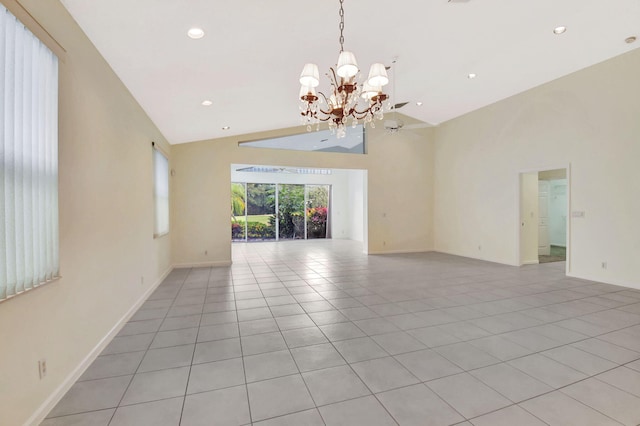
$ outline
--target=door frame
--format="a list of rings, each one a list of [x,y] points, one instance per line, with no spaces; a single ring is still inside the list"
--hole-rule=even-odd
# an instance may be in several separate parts
[[[516,225],[515,240],[516,256],[515,266],[523,266],[520,246],[521,242],[521,220],[522,216],[521,201],[522,196],[520,183],[522,174],[562,169],[566,170],[567,188],[567,215],[566,238],[566,252],[565,275],[569,275],[571,271],[571,232],[572,224],[571,220],[572,202],[572,198],[571,194],[572,190],[571,162],[567,163],[528,169],[522,169],[518,171],[515,179],[516,185]]]

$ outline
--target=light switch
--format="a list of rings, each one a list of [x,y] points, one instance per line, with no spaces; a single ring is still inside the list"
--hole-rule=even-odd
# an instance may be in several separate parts
[[[571,217],[572,216],[574,218],[584,218],[585,216],[585,212],[583,211],[572,211]]]

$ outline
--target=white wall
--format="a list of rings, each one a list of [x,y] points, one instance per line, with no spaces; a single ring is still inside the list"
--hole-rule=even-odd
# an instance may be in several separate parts
[[[259,172],[246,172],[238,171],[239,168],[249,167],[249,165],[231,164],[231,182],[261,183],[298,184],[323,184],[332,186],[330,217],[331,237],[338,239],[351,239],[362,242],[363,238],[364,209],[363,202],[363,170],[331,169],[331,174],[324,175],[320,174],[294,174]],[[358,228],[357,232],[353,231],[352,226]]]
[[[570,166],[570,210],[586,212],[584,218],[569,218],[571,255],[569,275],[640,288],[640,271],[636,262],[640,255],[640,230],[637,219],[640,203],[638,196],[640,141],[640,48],[628,53],[499,102],[443,124],[436,130],[435,213],[435,250],[511,264],[518,264],[517,251],[519,223],[517,191],[520,171],[555,169]],[[608,262],[608,270],[600,268],[603,261]],[[476,248],[479,244],[483,247],[481,255]]]
[[[348,238],[356,241],[365,242],[366,224],[366,218],[367,214],[366,207],[366,171],[350,170],[349,172],[348,198],[350,205],[350,214],[348,218],[348,229],[349,231]]]

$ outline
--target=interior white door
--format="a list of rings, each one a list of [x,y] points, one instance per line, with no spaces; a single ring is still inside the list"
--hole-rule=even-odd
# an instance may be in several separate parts
[[[538,255],[550,255],[549,226],[549,192],[550,186],[548,181],[538,181],[538,206],[539,212],[538,235]]]

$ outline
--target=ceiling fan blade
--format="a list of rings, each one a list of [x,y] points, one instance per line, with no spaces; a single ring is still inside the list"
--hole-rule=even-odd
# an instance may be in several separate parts
[[[410,102],[400,102],[402,103],[397,103],[391,107],[392,110],[399,109],[407,105]]]

